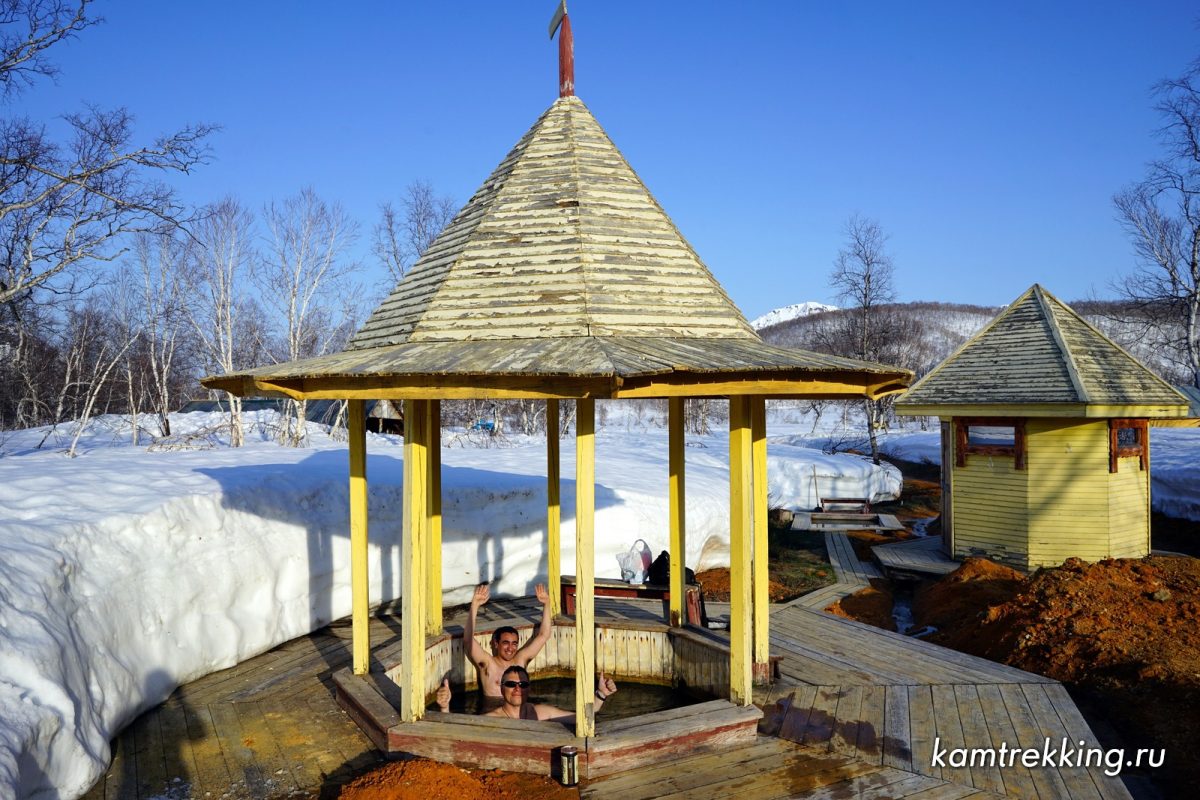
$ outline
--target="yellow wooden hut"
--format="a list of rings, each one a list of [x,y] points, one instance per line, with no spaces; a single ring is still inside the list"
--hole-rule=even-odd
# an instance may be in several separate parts
[[[1090,560],[1145,556],[1150,549],[1148,420],[1186,417],[1187,399],[1038,284],[1034,285],[897,401],[897,414],[939,416],[942,424],[943,535],[947,552],[953,557],[984,556],[1024,570],[1060,564],[1070,556]]]
[[[622,532],[594,530],[594,406],[596,398],[669,398],[669,520],[671,564],[670,623],[682,626],[685,538],[683,401],[693,396],[730,399],[730,555],[732,578],[731,633],[724,695],[735,706],[750,706],[754,677],[767,667],[766,492],[765,397],[879,397],[902,390],[913,376],[903,369],[766,345],[755,333],[568,84],[555,101],[523,136],[341,353],[207,378],[204,385],[236,394],[350,400],[349,437],[354,674],[368,673],[367,504],[363,403],[371,399],[403,400],[405,425],[402,550],[402,650],[396,680],[400,687],[399,725],[417,725],[441,676],[427,666],[426,654],[442,640],[441,523],[439,476],[440,400],[473,398],[533,398],[548,403],[548,576],[553,603],[560,597],[558,402],[576,401],[575,623],[576,735],[591,744],[596,733],[592,707],[595,659],[593,538]],[[427,731],[404,741],[433,740]]]

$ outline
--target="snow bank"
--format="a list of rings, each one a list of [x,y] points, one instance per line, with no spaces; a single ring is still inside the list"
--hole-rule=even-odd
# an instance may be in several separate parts
[[[0,797],[77,797],[88,789],[108,764],[110,739],[140,712],[164,700],[176,685],[226,667],[350,613],[347,469],[345,446],[315,432],[309,449],[289,450],[270,443],[271,414],[253,422],[247,447],[155,452],[128,446],[128,432],[117,419],[101,418],[87,431],[79,459],[34,448],[45,430],[19,432],[6,440],[0,463],[0,751]],[[492,580],[497,596],[529,594],[546,579],[544,441],[518,439],[496,448],[449,446],[443,451],[444,531],[443,565],[447,604],[465,603],[478,580]],[[651,427],[636,431],[602,431],[597,435],[596,562],[599,576],[618,577],[616,555],[641,537],[656,551],[666,548],[666,433]],[[821,495],[895,497],[900,474],[854,456],[828,456],[783,436],[769,443],[770,496],[774,505],[810,509]],[[728,563],[728,476],[725,438],[690,436],[687,449],[688,563],[698,570]],[[399,597],[402,452],[399,439],[371,435],[368,450],[371,601],[379,602]],[[564,571],[574,571],[574,449],[569,438],[562,445]],[[173,417],[172,426],[180,440],[207,446],[213,437],[198,434],[219,423],[219,417],[193,414]]]

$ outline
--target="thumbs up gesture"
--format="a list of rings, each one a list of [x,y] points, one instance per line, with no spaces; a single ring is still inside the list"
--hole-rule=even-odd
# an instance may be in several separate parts
[[[452,695],[448,679],[447,677],[439,687],[436,694],[436,701],[441,712],[449,712],[449,706]]]

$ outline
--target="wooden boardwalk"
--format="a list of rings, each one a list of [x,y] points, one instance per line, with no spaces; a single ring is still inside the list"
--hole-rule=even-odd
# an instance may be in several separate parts
[[[938,576],[954,572],[962,563],[953,559],[942,550],[942,540],[940,536],[931,536],[876,546],[872,548],[873,555],[885,569]]]
[[[1042,747],[1044,739],[1097,742],[1064,689],[1054,681],[798,606],[778,608],[771,618],[773,651],[782,655],[782,681],[758,691],[754,700],[767,711],[754,745],[718,754],[706,753],[593,781],[581,792],[586,798],[869,797],[957,798],[961,797],[1128,798],[1120,780],[1105,778],[1099,769],[941,768],[931,764],[934,739],[946,747]],[[329,676],[350,663],[348,621],[343,621],[180,688],[168,701],[138,718],[115,742],[116,757],[106,776],[86,795],[87,800],[335,798],[341,786],[357,772],[382,761],[367,739],[333,702]],[[480,628],[511,623],[531,626],[540,616],[540,607],[531,600],[492,602],[481,613]],[[661,602],[598,598],[597,618],[661,619]],[[399,617],[386,615],[372,619],[373,651],[394,647],[398,641]],[[448,614],[447,628],[462,623],[462,610]]]
[[[845,532],[825,531],[824,538],[830,563],[835,573],[836,582],[804,595],[788,604],[818,609],[824,609],[835,602],[868,586],[871,579],[883,577],[874,565],[862,562],[855,553],[851,542]]]

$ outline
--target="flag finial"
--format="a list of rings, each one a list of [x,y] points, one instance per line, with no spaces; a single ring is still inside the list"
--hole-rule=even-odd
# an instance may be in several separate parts
[[[566,0],[560,0],[549,26],[549,34],[552,39],[561,26],[561,32],[559,36],[559,97],[574,96],[574,90],[573,36],[566,7]]]

